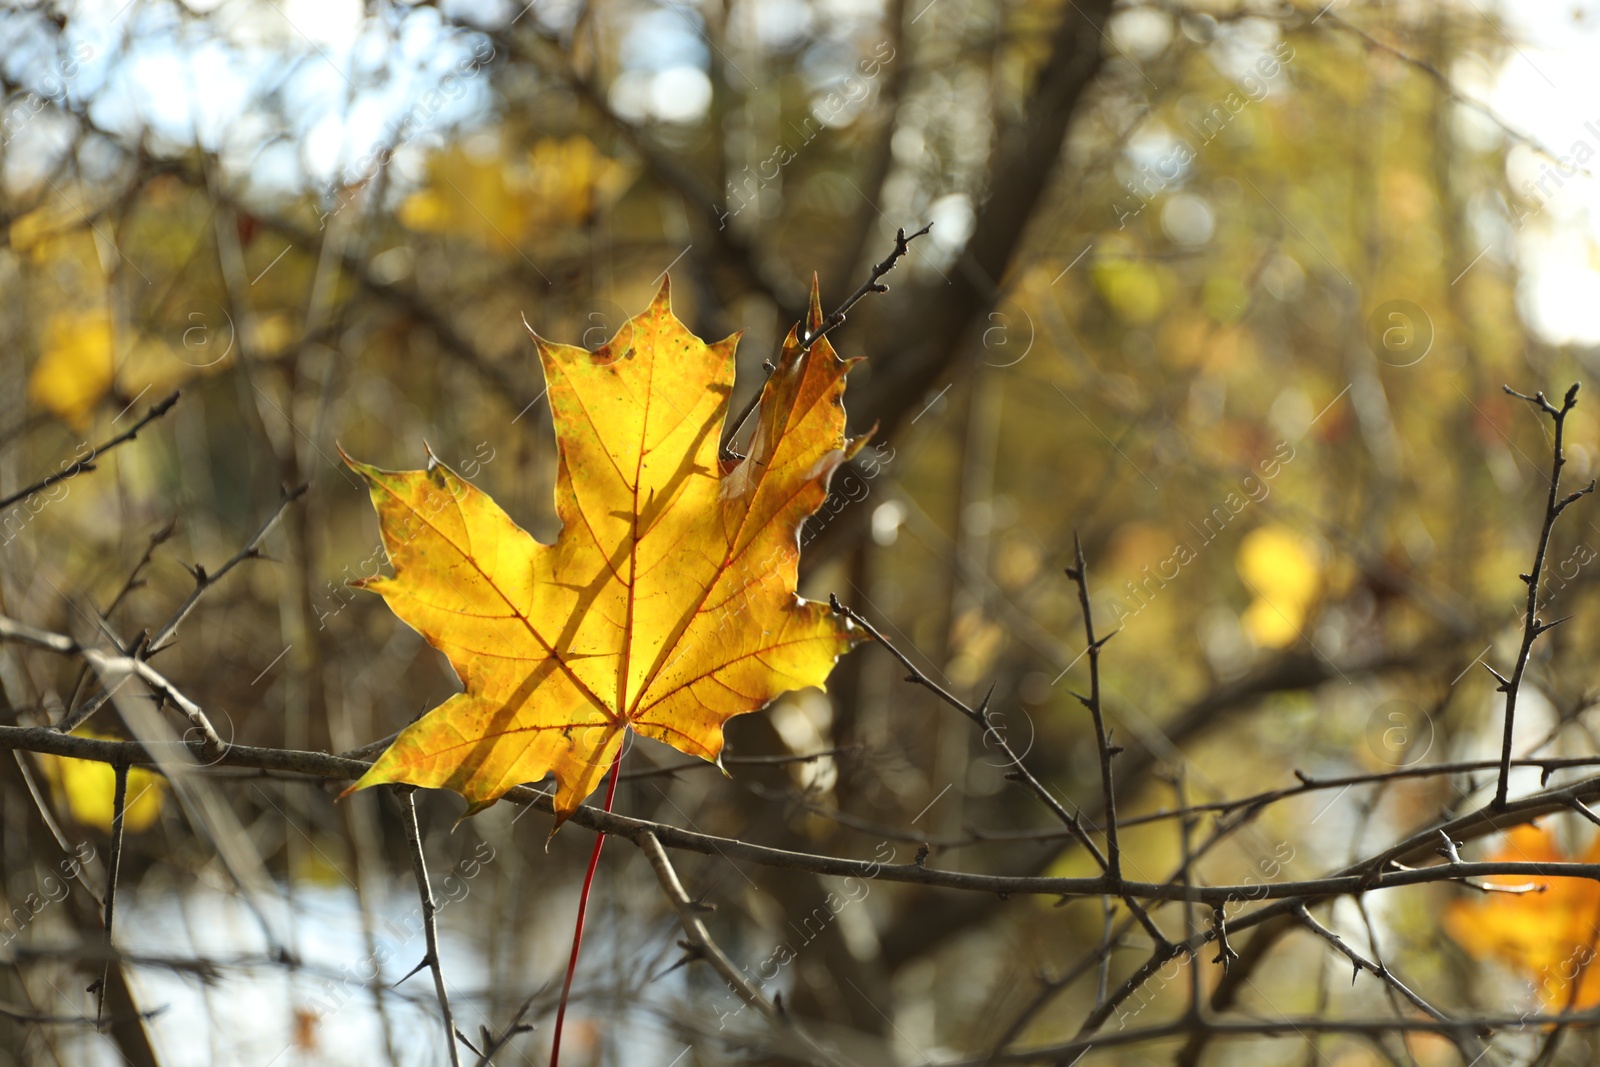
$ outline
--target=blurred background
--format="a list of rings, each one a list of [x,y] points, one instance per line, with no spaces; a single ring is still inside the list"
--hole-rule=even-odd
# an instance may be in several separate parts
[[[0,614],[85,640],[155,631],[273,515],[283,488],[309,484],[247,558],[207,590],[157,664],[235,743],[341,752],[384,738],[455,691],[450,667],[381,604],[344,584],[383,565],[372,507],[336,449],[391,469],[421,466],[426,444],[542,540],[553,540],[554,437],[526,323],[547,338],[597,348],[670,277],[675,311],[708,340],[741,330],[739,407],[819,279],[824,307],[838,306],[907,230],[934,225],[832,339],[857,365],[846,401],[854,429],[875,434],[805,533],[803,593],[860,609],[932,678],[994,708],[1008,740],[1058,796],[1096,820],[1102,809],[1077,590],[1062,572],[1081,533],[1098,625],[1120,630],[1101,660],[1124,818],[1211,801],[1326,777],[1497,755],[1503,702],[1482,663],[1510,669],[1548,483],[1550,423],[1501,391],[1585,389],[1567,425],[1568,485],[1594,476],[1600,319],[1600,5],[1583,0],[1298,3],[909,0],[440,0],[44,0],[0,7],[0,497],[72,462],[179,388],[179,403],[83,475],[0,513]],[[393,795],[217,768],[181,800],[157,774],[132,774],[112,985],[153,1018],[94,1028],[36,1021],[93,1012],[112,770],[20,752],[0,765],[4,924],[0,938],[0,1062],[36,1064],[418,1064],[443,1062],[444,1040],[427,974],[394,985],[423,955],[408,854]],[[1142,964],[1151,944],[1136,926],[1094,965],[1119,906],[857,884],[685,853],[675,861],[724,948],[751,970],[790,949],[766,985],[858,1063],[939,1063],[1071,1037],[1101,989]],[[825,695],[809,690],[729,725],[730,778],[646,740],[629,749],[618,811],[778,847],[1008,874],[1095,872],[974,726],[915,686],[881,648],[842,660]],[[426,853],[441,899],[442,960],[464,1034],[531,1021],[496,1062],[544,1064],[591,834],[504,803],[457,826],[458,796],[418,793]],[[701,963],[677,968],[679,928],[642,856],[620,841],[602,857],[564,1048],[569,1065],[790,1063],[787,1047]],[[1315,877],[1488,795],[1482,771],[1304,794],[1225,826],[1196,868],[1213,885]],[[1515,1012],[1540,1006],[1539,976],[1448,934],[1465,890],[1436,884],[1338,904],[1323,919],[1450,1010]],[[1593,756],[1596,521],[1587,502],[1556,527],[1541,604],[1574,620],[1538,645],[1518,719],[1517,754]],[[1222,1004],[1254,1014],[1392,1015],[1385,989],[1304,932],[1277,939]],[[1456,1063],[1447,1041],[1352,1034],[1091,1050],[1083,1063]],[[97,690],[77,661],[0,644],[4,722],[56,723]],[[1124,831],[1129,876],[1164,880],[1181,859],[1176,821],[1157,818]],[[1184,1010],[1188,979],[1155,981],[1111,1026],[1149,1026]],[[1486,1063],[1528,1062],[1541,1035],[1511,1033]],[[1551,821],[1551,841],[1578,855],[1588,823]],[[1546,1062],[1590,1062],[1593,1039],[1573,1034]],[[128,736],[112,706],[83,729]]]

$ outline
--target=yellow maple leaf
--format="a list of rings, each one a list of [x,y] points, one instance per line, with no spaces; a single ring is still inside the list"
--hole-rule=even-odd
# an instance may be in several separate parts
[[[1585,878],[1541,878],[1516,875],[1487,877],[1486,882],[1503,885],[1537,885],[1542,891],[1514,894],[1496,892],[1453,902],[1444,914],[1444,926],[1451,936],[1476,958],[1498,958],[1533,981],[1543,1002],[1553,1008],[1585,1009],[1600,1004],[1600,966],[1595,963],[1596,950],[1600,947],[1600,884]],[[1510,830],[1503,848],[1488,858],[1494,862],[1568,862],[1570,858],[1549,831],[1529,825]],[[1600,863],[1600,841],[1597,837],[1579,862]]]
[[[35,366],[29,380],[29,399],[77,428],[84,426],[91,411],[112,386],[114,378],[112,321],[108,312],[98,311],[86,313],[64,313],[51,316],[46,326],[41,358]]]
[[[108,763],[40,754],[39,761],[58,804],[64,805],[74,820],[80,824],[109,832],[114,818],[115,769]],[[138,832],[152,825],[160,815],[167,783],[159,774],[141,767],[134,767],[129,770],[124,826],[127,832]],[[79,730],[74,736],[107,739],[105,735]]]
[[[763,707],[782,692],[823,684],[837,658],[862,636],[846,621],[796,595],[800,524],[823,503],[832,471],[861,445],[844,437],[845,363],[823,338],[805,353],[792,331],[764,391],[748,457],[727,465],[719,458],[720,438],[733,383],[736,336],[707,346],[673,315],[665,281],[650,306],[597,352],[538,340],[558,442],[557,512],[563,527],[554,545],[539,544],[487,496],[432,457],[426,471],[388,472],[346,459],[368,481],[394,575],[353,582],[383,595],[393,611],[448,657],[466,689],[407,727],[352,789],[393,781],[456,790],[478,811],[515,785],[555,774],[557,826],[595,789],[630,729],[707,760],[719,758],[727,719]],[[822,321],[814,290],[811,328]]]

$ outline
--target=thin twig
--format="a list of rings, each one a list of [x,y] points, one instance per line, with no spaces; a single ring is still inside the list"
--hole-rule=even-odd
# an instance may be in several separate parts
[[[1087,696],[1078,696],[1079,701],[1090,711],[1095,731],[1104,799],[1108,875],[1115,882],[1121,880],[1121,868],[1112,761],[1118,750],[1110,745],[1104,722],[1101,697],[1099,658],[1101,650],[1115,632],[1097,640],[1087,582],[1086,564],[1079,535],[1074,532],[1075,564],[1065,570],[1077,587],[1086,638],[1091,690]],[[1179,803],[1180,810],[1187,810],[1187,804]]]
[[[844,322],[849,311],[861,300],[870,293],[888,293],[889,287],[881,283],[881,279],[893,269],[899,259],[908,253],[910,242],[931,232],[932,222],[907,236],[903,228],[897,229],[895,246],[884,260],[875,265],[867,281],[833,312],[827,316],[819,329],[813,333],[802,330],[801,351],[807,351],[820,339]]]
[[[31,1025],[80,1025],[92,1028],[119,1021],[152,1019],[168,1009],[165,1005],[150,1010],[121,1012],[108,1017],[91,1018],[84,1015],[55,1015],[39,1013],[5,1002],[0,1002],[0,1016]]]
[[[670,777],[682,772],[699,770],[721,766],[774,766],[813,762],[820,759],[856,754],[862,750],[860,744],[830,748],[806,753],[741,757],[725,756],[715,763],[699,759],[626,772],[621,775],[623,780],[634,780],[655,777]]]
[[[1092,1009],[1076,1033],[1079,1038],[1096,1033],[1111,1017],[1121,1005],[1169,962],[1185,952],[1185,945],[1180,942],[1165,942],[1157,945],[1150,957],[1115,990]],[[1204,1025],[1204,1021],[1192,1018],[1185,1014],[1184,1019],[1189,1026],[1197,1028]],[[990,1062],[1003,1062],[1005,1054],[997,1052],[991,1054]]]
[[[840,1064],[838,1058],[823,1047],[799,1025],[777,1001],[770,999],[757,988],[742,969],[733,963],[711,936],[702,919],[700,906],[687,894],[661,843],[653,833],[645,832],[633,839],[649,861],[667,898],[676,911],[690,950],[695,956],[708,962],[742,1000],[754,1007],[778,1029],[797,1038],[814,1056],[829,1064]]]
[[[508,1045],[510,1041],[521,1034],[531,1032],[536,1027],[522,1021],[530,1010],[538,997],[536,993],[529,996],[523,1003],[502,1032],[497,1036],[490,1038],[485,1027],[485,1039],[484,1046],[474,1067],[490,1067],[493,1056]]]
[[[1563,450],[1563,440],[1566,417],[1576,404],[1580,384],[1574,383],[1567,392],[1559,409],[1550,403],[1541,391],[1530,397],[1504,386],[1506,393],[1535,405],[1554,422],[1553,458],[1545,514],[1531,572],[1519,576],[1528,586],[1523,636],[1513,673],[1508,679],[1491,670],[1500,681],[1499,688],[1506,696],[1503,741],[1497,789],[1492,805],[1493,810],[1503,810],[1506,805],[1516,705],[1521,683],[1535,639],[1565,620],[1545,623],[1538,618],[1538,592],[1553,525],[1562,512],[1584,495],[1595,490],[1595,482],[1565,497],[1559,497],[1560,473],[1566,461]]]
[[[100,445],[91,448],[89,455],[77,460],[68,467],[0,500],[0,511],[37,493],[82,474],[96,469],[93,461],[99,456],[134,438],[148,424],[166,414],[175,404],[181,395],[181,391],[174,392],[150,408],[130,429]]]
[[[108,860],[107,887],[105,892],[103,914],[105,959],[100,977],[95,987],[97,1019],[103,1019],[104,1005],[109,979],[113,949],[112,943],[115,901],[124,836],[129,770],[128,763],[119,763],[115,765],[115,784],[111,830],[111,848]]]
[[[22,624],[0,615],[0,640],[26,644],[63,654],[80,657],[100,675],[109,692],[114,691],[127,677],[136,676],[161,698],[182,710],[200,735],[199,747],[208,758],[215,760],[229,748],[217,733],[203,710],[147,663],[133,656],[108,654],[102,650],[82,645],[73,638]],[[58,725],[50,728],[53,732],[64,733]]]
[[[1441,776],[1476,770],[1495,770],[1499,765],[1499,758],[1453,762],[1317,780],[1296,771],[1303,784],[1232,799],[1192,804],[1186,809],[1166,808],[1136,816],[1118,817],[1120,829],[1207,813],[1257,815],[1272,803],[1318,791],[1341,789],[1358,784],[1388,783],[1395,780]],[[963,835],[943,837],[929,835],[858,817],[815,801],[792,789],[775,791],[747,781],[745,788],[761,797],[796,804],[810,812],[856,830],[911,843],[927,843],[931,848],[946,851],[996,843],[1047,842],[1078,838],[1069,830],[995,830],[968,826]],[[1546,780],[1555,769],[1600,767],[1600,756],[1512,759],[1512,767],[1539,767]],[[351,758],[362,758],[388,747],[392,739],[343,754]],[[665,774],[665,767],[623,775],[625,779]],[[1081,825],[1091,832],[1105,829],[1097,821],[1080,818]],[[674,771],[714,765],[697,762],[670,768]],[[771,757],[785,762],[802,757]],[[741,761],[731,758],[723,762],[733,764]]]
[[[1136,923],[1131,916],[1102,940],[1099,950],[1087,954],[1080,962],[1053,979],[1044,979],[1036,996],[1016,1017],[998,1041],[993,1045],[994,1055],[998,1055],[1021,1035],[1029,1024],[1048,1004],[1052,999],[1098,963],[1101,971],[1094,1003],[1098,1008],[1108,997],[1105,968],[1109,958],[1108,951],[1118,946]],[[1168,886],[1179,883],[1191,864],[1209,853],[1233,833],[1253,820],[1256,812],[1247,810],[1231,820],[1222,822],[1164,881]],[[1225,919],[1224,904],[1212,903],[1214,924],[1213,932],[1224,950],[1220,959],[1213,962],[1222,962],[1225,974],[1231,958],[1238,958],[1226,941],[1227,927],[1215,925],[1216,913],[1221,913]],[[1159,907],[1162,902],[1156,902],[1153,906]],[[1189,810],[1199,810],[1194,805]]]
[[[1194,821],[1192,816],[1186,816],[1179,821],[1179,836],[1181,863],[1181,881],[1186,894],[1183,906],[1184,944],[1192,944],[1195,940],[1196,926],[1194,918],[1194,909],[1198,903],[1194,894],[1193,850],[1191,837]],[[1189,997],[1186,1016],[1198,1020],[1202,1017],[1202,981],[1198,955],[1191,952],[1189,960]],[[1181,764],[1172,770],[1172,782],[1178,807],[1183,809],[1188,807],[1183,768]],[[1080,546],[1077,553],[1081,573],[1082,555]]]
[[[141,576],[144,570],[153,559],[155,550],[169,539],[176,528],[176,519],[172,519],[151,535],[143,553],[121,588],[104,609],[99,611],[99,618],[107,621],[124,599],[132,592],[145,584]],[[89,668],[85,664],[80,670],[67,705],[69,712],[75,707],[89,673]]]
[[[843,605],[834,595],[830,594],[831,609],[860,626],[908,670],[907,681],[927,688],[979,726],[985,741],[993,740],[1012,768],[1005,777],[1025,784],[1080,842],[1107,876],[1105,880],[1111,893],[1120,897],[1158,946],[1166,945],[1168,940],[1137,900],[1121,891],[1121,876],[1110,876],[1108,862],[1085,829],[1078,813],[1069,813],[1044,784],[1029,770],[1001,732],[994,728],[989,712],[987,698],[975,709],[928,677],[875,627],[856,611]]]
[[[992,1064],[1021,1065],[1047,1062],[1069,1067],[1091,1047],[1097,1052],[1199,1034],[1233,1037],[1278,1037],[1302,1041],[1308,1034],[1322,1033],[1368,1035],[1395,1033],[1437,1034],[1446,1037],[1461,1030],[1463,1023],[1454,1020],[1442,1021],[1430,1018],[1354,1018],[1332,1019],[1322,1016],[1284,1016],[1277,1018],[1234,1021],[1209,1020],[1196,1021],[1183,1017],[1141,1029],[1130,1029],[1076,1036],[1071,1040],[995,1054],[944,1062],[940,1067],[987,1067]],[[1553,1026],[1590,1030],[1600,1027],[1600,1020],[1591,1010],[1553,1014],[1509,1014],[1487,1015],[1474,1019],[1470,1025],[1508,1031],[1532,1031]]]
[[[1351,962],[1355,974],[1365,970],[1377,977],[1414,1006],[1436,1020],[1447,1023],[1454,1023],[1460,1028],[1459,1032],[1446,1031],[1446,1036],[1455,1044],[1469,1063],[1483,1050],[1480,1042],[1466,1040],[1475,1029],[1472,1025],[1458,1020],[1454,1020],[1413,991],[1384,965],[1373,962],[1365,957],[1335,932],[1319,922],[1303,906],[1295,910],[1295,918],[1309,930],[1324,940]],[[1477,1036],[1483,1038],[1490,1036],[1483,1028],[1477,1028]]]
[[[123,651],[141,661],[149,660],[169,646],[179,626],[206,592],[214,586],[229,572],[245,560],[261,558],[260,543],[276,524],[288,506],[306,492],[308,484],[284,491],[273,513],[237,553],[214,572],[207,572],[203,566],[196,564],[190,571],[196,583],[186,599],[154,635],[139,639]],[[57,726],[62,732],[69,732],[84,722],[109,700],[112,694],[112,687],[108,686],[67,714]]]
[[[402,807],[402,821],[409,846],[413,870],[421,902],[427,956],[424,961],[430,968],[442,1012],[450,1063],[454,1067],[460,1067],[460,1059],[456,1036],[456,1029],[439,956],[436,917],[436,907],[424,856],[414,801],[414,787],[401,785],[394,788]]]
[[[909,250],[910,242],[931,231],[932,222],[922,228],[908,235],[903,228],[897,229],[895,246],[884,260],[874,266],[868,280],[835,310],[826,317],[820,327],[813,333],[802,323],[798,328],[801,334],[800,351],[805,353],[819,340],[844,322],[849,311],[869,293],[887,293],[890,287],[880,282]],[[737,458],[732,449],[733,442],[758,406],[765,387],[758,389],[725,433],[720,452],[725,460]],[[768,363],[770,377],[772,364]]]
[[[195,587],[186,599],[162,627],[155,632],[149,640],[142,658],[148,658],[168,647],[178,628],[204,593],[242,562],[260,557],[260,544],[277,523],[287,508],[307,492],[310,483],[304,483],[296,487],[283,489],[278,503],[273,512],[236,554],[214,571],[209,573],[197,563],[191,571],[195,579]]]

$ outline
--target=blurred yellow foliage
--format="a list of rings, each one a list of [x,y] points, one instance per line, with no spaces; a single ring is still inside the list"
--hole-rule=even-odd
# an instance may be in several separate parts
[[[1498,958],[1534,982],[1542,1002],[1552,1009],[1587,1009],[1600,1003],[1600,969],[1592,965],[1600,942],[1600,883],[1580,878],[1531,878],[1520,876],[1493,876],[1484,881],[1500,885],[1537,885],[1543,890],[1516,894],[1493,892],[1453,902],[1444,914],[1445,930],[1472,955],[1481,958]],[[1505,846],[1488,859],[1506,862],[1568,862],[1570,858],[1551,832],[1534,826],[1522,826],[1508,832]],[[1600,841],[1597,837],[1578,862],[1600,863]]]
[[[1254,595],[1242,618],[1243,629],[1259,647],[1283,648],[1297,638],[1322,587],[1322,568],[1315,544],[1289,527],[1279,524],[1270,524],[1253,529],[1242,539],[1236,558],[1236,570]]]
[[[30,377],[29,396],[32,402],[48,410],[76,428],[83,428],[92,409],[111,388],[114,378],[112,321],[108,311],[93,311],[84,313],[58,313],[51,316],[45,328],[41,356]]]
[[[406,199],[399,211],[400,222],[410,229],[431,233],[465,235],[493,247],[525,240],[543,231],[586,222],[617,199],[633,180],[632,166],[604,155],[588,138],[576,135],[566,138],[542,138],[529,150],[525,166],[510,165],[499,157],[480,158],[455,145],[436,155],[428,163],[428,187]]]
[[[1160,271],[1146,263],[1127,258],[1108,256],[1096,261],[1091,274],[1095,288],[1120,319],[1130,324],[1140,324],[1154,321],[1167,302],[1164,281]]]
[[[10,224],[8,238],[10,246],[18,251],[31,254],[36,260],[45,256],[53,242],[58,239],[61,232],[70,229],[73,219],[64,211],[45,206],[20,215]]]
[[[39,761],[58,804],[66,807],[74,821],[109,833],[114,815],[115,771],[110,764],[87,760],[41,755]],[[126,810],[124,824],[126,831],[135,832],[148,828],[160,815],[167,782],[159,774],[136,766],[129,772]],[[80,731],[75,736],[105,739],[102,735]]]

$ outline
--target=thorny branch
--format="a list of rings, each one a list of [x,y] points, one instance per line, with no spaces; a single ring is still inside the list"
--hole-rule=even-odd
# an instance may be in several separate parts
[[[1506,698],[1503,741],[1498,783],[1492,807],[1502,810],[1506,803],[1517,699],[1534,640],[1566,620],[1560,619],[1546,623],[1538,618],[1539,590],[1552,530],[1556,520],[1564,510],[1597,487],[1595,481],[1564,497],[1559,496],[1560,473],[1566,461],[1563,446],[1566,417],[1576,404],[1580,384],[1574,383],[1567,391],[1559,408],[1551,404],[1541,392],[1529,397],[1504,386],[1506,393],[1534,405],[1551,418],[1554,425],[1553,455],[1547,501],[1541,532],[1531,570],[1519,576],[1528,587],[1523,635],[1514,670],[1508,679],[1484,664],[1495,677]]]
[[[293,489],[285,490],[273,512],[238,552],[213,572],[209,572],[199,563],[189,569],[195,585],[184,601],[154,635],[143,634],[122,651],[138,662],[147,661],[170,646],[180,626],[203,596],[234,568],[246,560],[262,558],[260,544],[276,525],[288,507],[307,492],[308,485],[303,484]],[[108,684],[101,691],[68,713],[55,728],[68,733],[78,727],[110,699],[115,687]]]
[[[129,769],[127,763],[119,763],[114,766],[115,777],[113,803],[112,836],[103,913],[105,961],[99,978],[93,988],[96,998],[96,1018],[104,1017],[104,1003],[112,962],[112,940],[115,902],[124,836]]]
[[[182,693],[143,659],[125,654],[111,654],[97,648],[86,646],[67,636],[37,629],[0,616],[0,641],[11,641],[81,658],[100,675],[109,693],[129,677],[137,677],[161,698],[182,710],[200,735],[199,747],[207,759],[214,759],[225,752],[227,748],[201,707]]]
[[[711,937],[701,917],[704,909],[687,894],[661,843],[652,832],[646,831],[634,837],[634,842],[647,857],[668,900],[674,908],[687,938],[686,949],[694,956],[705,960],[745,1002],[754,1007],[780,1031],[794,1035],[798,1042],[824,1063],[839,1065],[840,1061],[797,1024],[782,1005],[781,996],[769,999],[727,955]]]
[[[907,681],[925,687],[969,719],[980,728],[986,741],[993,740],[1011,768],[1006,777],[1024,784],[1066,827],[1107,874],[1103,880],[1111,894],[1119,896],[1158,946],[1166,946],[1169,941],[1134,897],[1123,892],[1121,875],[1110,875],[1108,862],[1085,829],[1078,813],[1068,811],[1047,787],[1029,770],[1001,732],[996,730],[989,712],[988,697],[975,709],[921,672],[909,658],[885,638],[880,631],[857,612],[841,604],[836,597],[830,595],[830,604],[834,611],[860,626],[908,670]]]
[[[941,870],[920,862],[885,866],[841,857],[792,852],[582,807],[572,821],[592,830],[627,837],[645,851],[683,923],[692,952],[723,972],[736,969],[711,939],[664,851],[673,848],[822,874],[855,875],[976,892],[1048,894],[1066,899],[1116,895],[1157,939],[1150,959],[1096,1006],[1075,1041],[1040,1049],[1011,1051],[1003,1041],[989,1063],[1071,1055],[1091,1045],[1111,1046],[1181,1033],[1273,1035],[1286,1032],[1282,1022],[1233,1022],[1209,1018],[1193,1008],[1178,1031],[1166,1025],[1105,1036],[1097,1031],[1133,992],[1169,961],[1185,955],[1194,960],[1207,942],[1216,941],[1223,965],[1236,959],[1227,935],[1285,918],[1316,934],[1360,970],[1367,970],[1429,1018],[1353,1022],[1322,1019],[1295,1022],[1298,1032],[1435,1032],[1473,1052],[1493,1020],[1451,1018],[1311,916],[1309,906],[1338,896],[1443,882],[1482,888],[1471,880],[1492,876],[1600,878],[1600,865],[1579,863],[1468,862],[1460,857],[1458,845],[1561,810],[1593,816],[1588,802],[1600,800],[1600,775],[1513,801],[1504,796],[1511,765],[1539,766],[1545,771],[1594,765],[1588,758],[1512,759],[1505,748],[1499,761],[1462,761],[1338,779],[1314,779],[1300,773],[1300,785],[1207,804],[1191,804],[1181,796],[1175,810],[1155,815],[1188,821],[1203,810],[1235,814],[1225,832],[1279,801],[1317,789],[1498,767],[1497,798],[1483,809],[1423,829],[1349,868],[1316,878],[1267,884],[1206,886],[1197,884],[1185,832],[1185,862],[1167,883],[1128,882],[1121,874],[1111,765],[1115,752],[1100,708],[1097,660],[1105,639],[1094,632],[1081,546],[1075,545],[1075,565],[1067,573],[1078,585],[1090,658],[1090,693],[1081,699],[1093,717],[1105,796],[1108,855],[1100,856],[1081,817],[1067,811],[994,730],[986,702],[974,708],[929,679],[860,615],[834,601],[832,606],[875,637],[921,683],[980,727],[1011,761],[1012,776],[1033,791],[1098,861],[1104,873],[1092,878],[1009,877]],[[157,635],[117,654],[90,647],[75,639],[0,617],[0,639],[76,657],[107,679],[137,675],[160,696],[186,712],[200,738],[182,747],[206,756],[214,766],[202,773],[251,768],[315,779],[349,780],[366,771],[367,761],[312,752],[223,745],[200,708],[144,661],[167,643],[204,588],[255,552],[260,541],[296,493],[289,495],[249,544],[210,578],[196,567],[197,589]],[[0,726],[0,746],[112,763],[118,782],[115,826],[125,817],[127,768],[162,763],[162,745],[71,737],[52,729]],[[1558,409],[1540,395],[1525,397],[1556,421],[1555,464],[1539,547],[1529,576],[1530,605],[1516,671],[1502,682],[1508,693],[1507,727],[1533,639],[1554,626],[1536,618],[1537,590],[1555,518],[1594,486],[1560,497],[1563,418],[1575,403],[1575,386]],[[412,855],[427,918],[428,957],[449,1034],[456,1033],[437,955],[437,938],[411,791],[402,790]],[[1161,937],[1140,901],[1210,905],[1214,919],[1208,931],[1185,920],[1185,936],[1177,942]],[[114,837],[111,874],[104,905],[108,960],[116,887],[117,849]],[[508,800],[549,809],[550,798],[524,786],[506,795]],[[752,990],[767,1016],[788,1025],[781,1003]],[[1231,920],[1224,909],[1243,900],[1270,902]],[[1549,1017],[1560,1026],[1593,1022],[1581,1013]],[[1120,938],[1110,936],[1100,951],[1107,952]]]
[[[631,841],[648,831],[665,847],[811,873],[917,884],[991,894],[1024,894],[1065,897],[1097,897],[1116,893],[1105,875],[1084,878],[990,875],[940,869],[923,863],[883,864],[874,861],[781,849],[604,811],[585,804],[570,817],[571,824]],[[1600,878],[1600,864],[1572,863],[1479,862],[1395,869],[1395,861],[1429,856],[1437,842],[1437,827],[1413,836],[1369,860],[1321,878],[1298,881],[1202,886],[1187,892],[1181,884],[1123,880],[1119,888],[1126,897],[1179,902],[1192,897],[1203,904],[1272,900],[1276,903],[1230,921],[1229,931],[1244,930],[1293,909],[1283,906],[1380,888],[1395,888],[1498,875]],[[95,761],[161,768],[163,746],[133,741],[111,741],[61,734],[51,728],[0,726],[0,747]],[[203,774],[230,767],[262,768],[333,782],[352,782],[370,769],[370,762],[324,753],[233,744]],[[1456,840],[1478,839],[1570,807],[1571,798],[1600,799],[1599,776],[1514,801],[1491,819],[1480,811],[1446,825]],[[553,810],[549,792],[521,785],[505,793],[503,799],[548,813]],[[1208,931],[1195,934],[1197,943],[1209,942],[1213,935]],[[170,746],[198,752],[202,742]],[[1369,867],[1385,866],[1388,872],[1375,879]]]
[[[1480,1038],[1489,1036],[1486,1031],[1459,1020],[1454,1020],[1415,993],[1386,966],[1373,962],[1354,949],[1339,934],[1320,923],[1305,907],[1295,910],[1295,917],[1304,927],[1324,940],[1336,951],[1347,958],[1353,966],[1352,983],[1362,970],[1366,970],[1384,982],[1413,1005],[1434,1019],[1444,1023],[1455,1023],[1459,1030],[1445,1033],[1456,1044],[1469,1063],[1484,1052],[1480,1041],[1468,1041],[1467,1035],[1475,1033]]]
[[[1121,880],[1121,868],[1112,760],[1119,750],[1111,746],[1104,721],[1101,700],[1099,656],[1102,648],[1115,633],[1096,639],[1088,588],[1086,564],[1079,535],[1074,533],[1075,563],[1065,571],[1067,575],[1076,584],[1083,618],[1090,677],[1090,690],[1087,696],[1073,694],[1090,711],[1095,732],[1104,799],[1105,832],[1107,847],[1107,872],[1113,881]],[[1180,804],[1180,808],[1188,808],[1187,804]]]
[[[456,1028],[439,954],[436,915],[437,910],[426,865],[415,808],[414,786],[397,786],[394,791],[402,806],[402,821],[410,851],[411,862],[421,903],[426,955],[418,967],[427,966],[431,971],[443,1018],[450,1065],[460,1067],[460,1056],[456,1038]]]
[[[89,454],[54,474],[48,476],[31,485],[0,500],[0,510],[9,507],[55,485],[96,469],[94,459],[128,441],[133,440],[146,425],[163,416],[176,404],[181,394],[179,390],[174,392],[154,405],[135,423],[127,430],[112,439],[91,448]]]

